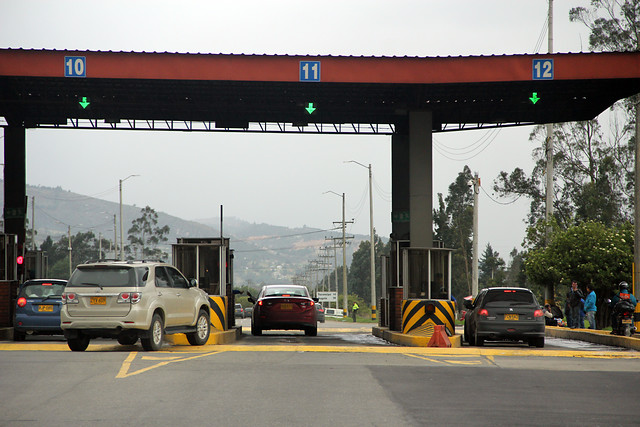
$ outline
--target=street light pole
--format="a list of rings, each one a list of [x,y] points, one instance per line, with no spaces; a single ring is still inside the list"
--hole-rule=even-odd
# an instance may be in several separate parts
[[[373,219],[373,208],[372,185],[372,172],[371,163],[368,166],[353,160],[348,163],[355,163],[368,169],[369,181],[369,191],[370,213],[370,272],[371,294],[371,315],[373,320],[376,320],[377,315],[376,312],[376,298],[375,275],[375,245]]]
[[[124,260],[123,243],[123,213],[122,190],[122,183],[128,179],[132,177],[138,176],[140,175],[130,175],[125,178],[119,180],[119,199],[120,221],[120,260]]]

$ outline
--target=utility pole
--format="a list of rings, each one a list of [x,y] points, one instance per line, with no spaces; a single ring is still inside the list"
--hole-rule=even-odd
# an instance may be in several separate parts
[[[34,252],[36,251],[35,232],[35,212],[34,214],[35,208],[35,196],[32,196],[32,202],[31,209],[32,207],[31,230],[32,244],[32,248]]]
[[[70,226],[68,226],[68,244],[69,264],[69,277],[71,277],[72,271],[72,248],[71,241]]]
[[[371,314],[372,320],[376,320],[376,307],[377,303],[376,298],[375,275],[375,242],[373,220],[373,208],[372,185],[372,168],[370,163],[366,166],[354,160],[349,163],[355,163],[368,169],[369,187],[370,223],[370,263],[371,305]]]
[[[116,215],[115,213],[113,217],[114,219],[114,259],[115,261],[118,257],[117,230],[116,219]]]
[[[553,147],[553,125],[549,123],[545,125],[546,131],[545,147],[546,159],[546,190],[545,213],[545,219],[547,223],[545,234],[545,243],[549,246],[551,235],[551,227],[550,222],[553,217],[553,202],[554,192],[553,188],[554,162],[553,156],[554,152]],[[549,0],[548,19],[548,53],[553,54],[553,0]],[[554,304],[554,284],[549,282],[545,288],[545,303]]]
[[[476,172],[473,179],[473,195],[474,199],[473,214],[473,232],[472,255],[472,295],[477,296],[478,292],[478,240],[479,218],[479,208],[478,204],[480,187],[480,178]]]

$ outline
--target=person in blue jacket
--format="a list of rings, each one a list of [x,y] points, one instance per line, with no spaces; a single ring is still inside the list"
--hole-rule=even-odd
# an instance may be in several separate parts
[[[589,323],[589,329],[596,329],[596,324],[595,315],[597,311],[596,302],[596,294],[594,290],[591,285],[587,285],[586,288],[587,295],[584,302],[584,310],[586,314],[586,318]]]

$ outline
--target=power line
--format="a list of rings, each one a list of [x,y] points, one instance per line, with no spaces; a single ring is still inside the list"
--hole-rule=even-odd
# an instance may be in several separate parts
[[[514,203],[522,197],[522,194],[519,194],[518,197],[511,201],[507,202],[501,202],[494,199],[486,192],[483,187],[480,187],[485,194],[489,199],[495,203],[502,205],[509,205]]]
[[[287,235],[275,236],[264,236],[248,239],[233,240],[235,242],[247,242],[267,240],[301,236],[306,235],[313,234],[330,231],[339,230],[338,226],[333,228],[320,230],[301,233]]]

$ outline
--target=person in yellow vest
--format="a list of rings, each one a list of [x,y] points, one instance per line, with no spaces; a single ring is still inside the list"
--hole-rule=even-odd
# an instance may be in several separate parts
[[[357,302],[354,302],[352,309],[352,311],[353,321],[356,322],[356,316],[358,309],[359,311],[359,307],[357,303]]]

